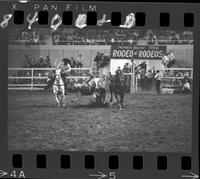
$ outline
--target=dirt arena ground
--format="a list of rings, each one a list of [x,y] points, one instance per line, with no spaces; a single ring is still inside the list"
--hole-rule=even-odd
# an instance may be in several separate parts
[[[57,108],[54,97],[52,93],[41,91],[36,91],[32,92],[28,91],[10,91],[8,98],[8,144],[10,150],[50,150],[81,151],[120,151],[143,152],[191,152],[192,136],[192,96],[183,94],[171,95],[162,94],[158,95],[153,92],[151,94],[147,93],[139,94],[126,94],[124,102],[124,110],[119,110],[116,105],[109,104],[107,107],[95,107],[91,105],[92,96],[83,97],[78,101],[74,103],[70,102],[75,96],[75,94],[68,94],[65,100],[68,105],[64,108]],[[108,93],[107,100],[111,97]]]

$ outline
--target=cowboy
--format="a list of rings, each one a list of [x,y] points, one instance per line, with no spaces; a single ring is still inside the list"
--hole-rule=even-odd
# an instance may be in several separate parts
[[[160,94],[160,88],[162,76],[159,70],[157,70],[156,73],[155,77],[156,79],[156,89],[158,94]]]
[[[38,67],[41,68],[46,67],[43,65],[45,65],[44,61],[43,56],[40,56],[39,59],[38,63]]]
[[[61,61],[63,62],[61,62],[57,65],[57,69],[61,69],[61,73],[64,74],[65,74],[71,71],[71,67],[70,62],[67,58],[65,58]]]
[[[139,71],[143,71],[142,70],[146,73],[147,66],[146,61],[142,61],[137,67]]]
[[[123,72],[126,73],[130,73],[131,71],[131,67],[130,69],[129,63],[125,63],[124,67],[123,68]]]
[[[154,86],[155,86],[156,78],[155,80],[156,70],[154,65],[151,70],[151,87]]]
[[[183,83],[183,88],[182,88],[184,93],[189,93],[191,89],[191,86],[189,81],[186,77],[184,84]]]
[[[51,68],[51,62],[49,61],[51,61],[49,56],[46,56],[45,63],[45,67],[50,68]]]
[[[120,79],[119,78],[122,74],[122,72],[121,67],[117,67],[119,68],[116,70],[116,78],[118,78],[118,80],[116,80],[116,86],[118,86],[119,88],[120,84]]]
[[[146,73],[147,80],[146,85],[147,90],[150,90],[151,89],[152,77],[151,70],[148,70]]]
[[[78,68],[82,68],[83,66],[83,60],[84,62],[82,55],[83,54],[79,54],[79,56],[77,58],[77,65],[76,63],[77,67]]]
[[[116,75],[121,74],[122,74],[122,72],[121,67],[117,67],[119,68],[116,70]]]

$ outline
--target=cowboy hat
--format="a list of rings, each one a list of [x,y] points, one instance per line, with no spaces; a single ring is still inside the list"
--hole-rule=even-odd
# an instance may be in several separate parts
[[[70,60],[68,58],[65,58],[61,60],[66,63],[70,63]]]

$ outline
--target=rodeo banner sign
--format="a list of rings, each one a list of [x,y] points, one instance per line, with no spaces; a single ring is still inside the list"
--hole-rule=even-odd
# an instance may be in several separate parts
[[[162,54],[163,52],[166,53],[166,46],[149,46],[145,45],[141,46],[131,46],[113,45],[111,48],[111,58],[114,59],[133,59],[131,58],[137,59],[160,60],[162,59]]]

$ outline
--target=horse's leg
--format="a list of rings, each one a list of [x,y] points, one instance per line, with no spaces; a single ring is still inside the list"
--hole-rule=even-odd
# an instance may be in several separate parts
[[[65,95],[66,94],[62,94],[61,97],[61,102],[63,107],[65,107],[65,101],[64,103]]]
[[[58,95],[58,93],[54,93],[54,94],[58,107],[60,106],[60,101]]]
[[[101,99],[101,103],[105,104],[106,92],[107,91],[103,88],[101,88],[100,91],[101,95],[100,93]]]
[[[115,97],[117,101],[118,105],[121,110],[121,107],[122,109],[121,104],[118,98],[118,95],[114,92]]]
[[[123,107],[123,102],[124,98],[124,94],[123,92],[120,96],[120,102],[122,109]]]
[[[105,105],[106,99],[106,89],[103,88],[103,102]]]
[[[68,86],[68,81],[65,76],[64,87],[65,93],[63,94],[67,95],[67,91],[68,87],[67,84]]]
[[[54,85],[52,86],[53,88],[53,93],[54,95],[58,106],[60,106],[60,101],[58,95],[58,87]]]
[[[62,94],[61,95],[61,102],[63,107],[65,107],[64,98],[65,100],[65,87],[61,87]]]
[[[110,102],[114,101],[113,100],[113,91],[112,86],[109,86],[110,93],[111,95]]]

